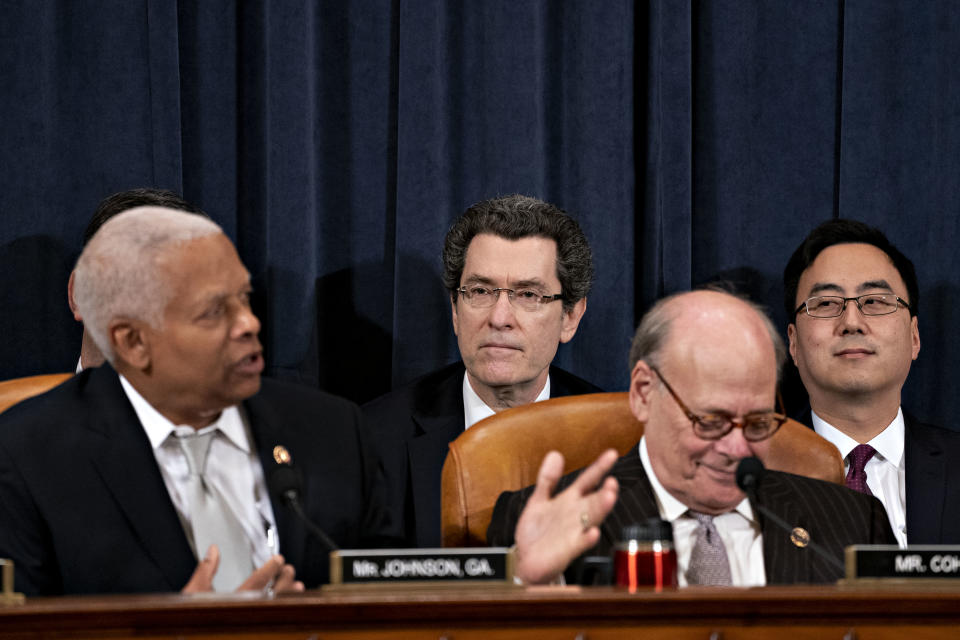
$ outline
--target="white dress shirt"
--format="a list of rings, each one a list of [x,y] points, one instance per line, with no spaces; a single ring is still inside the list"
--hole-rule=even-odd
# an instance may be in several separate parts
[[[228,506],[241,525],[250,544],[254,565],[258,567],[267,561],[272,554],[279,552],[279,542],[276,533],[276,524],[259,459],[251,444],[252,440],[247,421],[238,407],[234,406],[223,410],[216,422],[197,431],[201,433],[216,430],[222,432],[211,441],[204,471],[205,481],[211,483],[224,498]],[[137,415],[150,443],[166,487],[192,547],[191,506],[187,498],[186,485],[189,475],[189,467],[186,456],[177,440],[178,435],[190,435],[196,432],[192,426],[175,425],[149,404],[121,374],[121,384]],[[198,559],[203,557],[206,549],[194,549]]]
[[[465,429],[482,420],[497,413],[485,403],[473,389],[469,381],[468,375],[464,372],[464,378],[462,388],[464,407]],[[548,375],[545,385],[537,397],[534,402],[542,401],[550,398],[550,379]]]
[[[723,542],[729,561],[733,586],[751,587],[766,585],[762,533],[748,499],[744,498],[733,510],[714,517],[713,522]],[[688,507],[678,500],[665,489],[653,471],[644,437],[642,436],[639,447],[639,454],[656,499],[661,518],[671,523],[673,530],[674,548],[677,554],[679,586],[687,586],[686,574],[696,537],[698,522],[688,514]]]
[[[904,450],[905,426],[902,410],[898,409],[896,417],[883,431],[867,443],[877,451],[865,465],[867,485],[873,494],[882,502],[899,545],[905,548],[907,544],[907,538],[905,504],[905,461]],[[815,413],[811,411],[814,430],[837,447],[844,459],[845,472],[849,470],[848,455],[859,443],[838,429],[827,423]]]

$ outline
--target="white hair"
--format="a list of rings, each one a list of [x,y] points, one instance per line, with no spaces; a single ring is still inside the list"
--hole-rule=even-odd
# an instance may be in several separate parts
[[[113,365],[115,357],[108,335],[109,322],[119,317],[143,321],[157,329],[161,328],[164,311],[173,293],[158,264],[159,257],[172,249],[190,241],[223,232],[218,225],[204,216],[160,207],[138,207],[124,212],[108,220],[96,233],[83,250],[75,267],[74,284],[74,298],[86,329],[108,361]]]

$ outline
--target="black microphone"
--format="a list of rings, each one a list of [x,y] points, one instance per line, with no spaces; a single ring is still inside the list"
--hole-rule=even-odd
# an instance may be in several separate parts
[[[748,495],[752,505],[758,509],[764,516],[793,537],[795,529],[759,502],[756,495],[766,470],[762,462],[757,457],[749,457],[741,460],[736,470],[736,482],[738,487]],[[845,571],[845,565],[821,546],[810,539],[806,546],[842,572]]]
[[[751,493],[756,491],[760,483],[765,472],[765,468],[762,462],[756,457],[749,457],[742,459],[738,465],[736,472],[736,481],[739,488],[753,497]]]
[[[271,474],[270,488],[276,499],[290,507],[306,527],[308,531],[321,541],[328,551],[337,551],[338,547],[321,528],[311,521],[303,509],[300,497],[300,491],[301,483],[299,473],[291,463],[277,464]]]

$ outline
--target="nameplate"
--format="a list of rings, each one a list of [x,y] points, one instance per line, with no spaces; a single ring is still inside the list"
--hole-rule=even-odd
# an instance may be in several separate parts
[[[960,579],[960,546],[952,545],[915,545],[903,549],[893,545],[857,545],[846,548],[846,575],[848,579],[879,578],[914,579]]]
[[[330,585],[390,584],[415,582],[444,584],[449,583],[513,583],[513,550],[506,548],[483,548],[354,550],[341,550],[330,553]]]

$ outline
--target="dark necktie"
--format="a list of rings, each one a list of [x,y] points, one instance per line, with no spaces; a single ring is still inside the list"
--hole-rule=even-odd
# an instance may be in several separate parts
[[[845,483],[847,487],[856,491],[869,495],[873,495],[867,484],[867,478],[865,470],[865,465],[876,452],[872,446],[865,444],[860,444],[853,449],[848,455],[849,467]]]
[[[690,510],[687,512],[700,523],[695,533],[696,541],[692,550],[687,572],[688,584],[695,585],[724,586],[732,584],[731,571],[727,554],[725,547],[713,522],[713,516]]]

